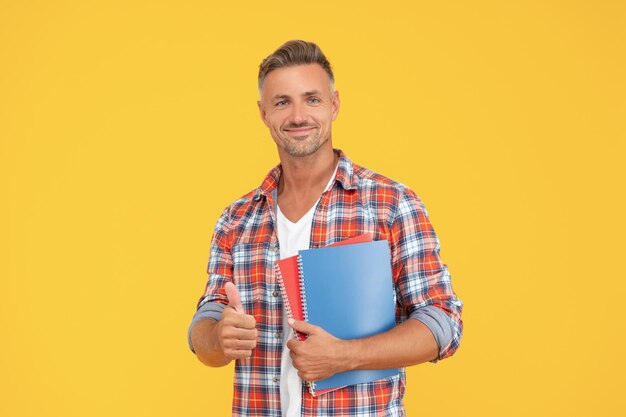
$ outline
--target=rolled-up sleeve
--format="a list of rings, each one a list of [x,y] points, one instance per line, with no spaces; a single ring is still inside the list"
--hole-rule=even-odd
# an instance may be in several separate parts
[[[206,319],[210,319],[219,320],[222,312],[224,308],[228,303],[224,287],[227,282],[232,282],[233,268],[231,251],[232,245],[232,233],[230,233],[229,208],[226,208],[218,220],[211,241],[209,258],[207,270],[208,278],[204,293],[200,298],[196,307],[196,311],[188,328],[188,343],[191,351],[195,353],[191,341],[191,330],[198,321]]]
[[[452,288],[451,277],[447,267],[440,258],[440,245],[425,208],[421,201],[412,190],[406,189],[399,203],[391,226],[390,247],[392,255],[393,272],[397,298],[410,317],[422,321],[431,330],[439,346],[439,356],[433,362],[453,355],[459,347],[462,335],[463,325],[461,315],[463,304],[457,297]]]

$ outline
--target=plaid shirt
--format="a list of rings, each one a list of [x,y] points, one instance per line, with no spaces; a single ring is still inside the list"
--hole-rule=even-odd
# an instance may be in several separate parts
[[[448,270],[439,257],[439,243],[423,205],[415,193],[403,185],[352,163],[341,150],[336,150],[340,156],[334,185],[322,195],[315,212],[312,224],[310,248],[319,248],[367,232],[376,240],[387,239],[390,245],[393,276],[396,292],[396,322],[401,323],[416,309],[426,306],[438,307],[449,316],[453,325],[453,339],[446,347],[441,345],[438,360],[453,355],[459,345],[462,332],[461,310],[462,304],[453,291]],[[239,290],[245,313],[255,316],[260,337],[250,359],[236,360],[232,416],[281,416],[280,395],[280,379],[283,323],[282,300],[274,269],[274,262],[280,259],[276,223],[276,190],[282,170],[279,164],[266,177],[260,187],[241,197],[224,210],[216,225],[211,244],[206,291],[198,303],[198,308],[209,302],[227,303],[224,288],[226,282],[233,281]],[[313,398],[302,384],[302,416],[404,416],[403,400],[405,388],[405,370],[401,367],[399,375],[373,382],[350,386]]]

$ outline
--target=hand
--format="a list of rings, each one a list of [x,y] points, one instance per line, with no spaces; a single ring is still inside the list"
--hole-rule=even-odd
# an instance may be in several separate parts
[[[316,381],[327,378],[337,373],[348,370],[348,362],[346,354],[346,341],[333,336],[319,327],[303,321],[297,321],[289,319],[289,325],[295,330],[307,334],[308,338],[302,342],[295,339],[290,339],[287,343],[294,366],[298,370],[298,374],[303,381]]]
[[[217,333],[218,341],[224,355],[228,359],[245,359],[251,357],[252,351],[256,346],[257,338],[256,322],[253,316],[245,314],[243,307],[240,300],[240,295],[235,285],[229,282],[225,286],[226,293],[229,303],[222,313],[222,317],[218,324]]]

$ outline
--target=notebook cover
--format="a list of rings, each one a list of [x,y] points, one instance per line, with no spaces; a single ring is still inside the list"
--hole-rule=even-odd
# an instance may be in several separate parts
[[[307,321],[322,328],[336,337],[343,339],[363,338],[387,331],[395,326],[395,306],[389,247],[387,240],[299,251],[299,255],[304,312],[304,316]],[[319,390],[324,390],[377,380],[398,374],[398,369],[386,369],[382,370],[356,370],[339,373],[320,381],[310,384],[311,392],[319,394]]]
[[[275,268],[278,282],[281,290],[284,305],[288,317],[300,321],[304,321],[303,307],[301,293],[299,272],[298,265],[298,256],[296,255],[291,257],[280,260],[275,263]],[[370,242],[372,239],[370,234],[366,233],[336,243],[328,246],[334,246]],[[296,338],[299,340],[306,340],[306,335],[296,331]]]

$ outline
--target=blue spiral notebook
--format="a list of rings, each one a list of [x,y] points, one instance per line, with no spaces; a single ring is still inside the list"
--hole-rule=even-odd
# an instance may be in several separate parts
[[[322,328],[334,336],[343,339],[363,338],[387,331],[395,326],[395,299],[388,242],[384,240],[356,244],[305,250],[299,251],[300,274],[303,305],[305,320]],[[398,374],[398,368],[378,370],[356,370],[339,373],[308,385],[313,396],[316,390],[326,390],[386,378]]]

